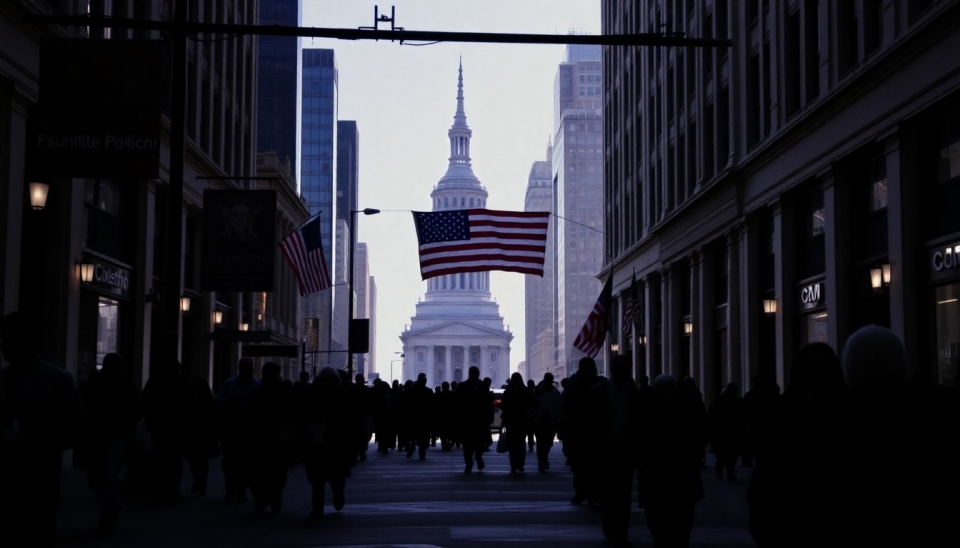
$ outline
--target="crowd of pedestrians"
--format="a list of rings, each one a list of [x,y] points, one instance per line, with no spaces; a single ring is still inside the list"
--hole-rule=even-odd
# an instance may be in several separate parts
[[[328,483],[335,511],[345,508],[347,480],[373,440],[379,453],[426,461],[431,446],[443,452],[462,451],[465,474],[485,470],[484,454],[493,449],[492,426],[496,404],[501,409],[502,436],[512,475],[524,474],[528,455],[534,452],[539,473],[549,473],[551,448],[557,438],[573,477],[570,503],[600,507],[602,533],[615,545],[627,545],[632,504],[642,507],[655,546],[689,546],[697,502],[704,498],[702,475],[708,446],[716,456],[716,478],[736,482],[736,462],[753,469],[747,490],[751,533],[758,546],[860,545],[956,545],[950,525],[957,511],[958,468],[951,463],[958,435],[952,424],[960,408],[956,393],[924,383],[908,383],[904,346],[889,329],[869,325],[848,339],[841,357],[823,342],[806,345],[794,357],[783,394],[773,378],[756,374],[743,398],[736,383],[729,383],[708,408],[693,379],[663,375],[633,379],[629,357],[613,358],[608,377],[599,375],[594,360],[583,357],[575,373],[557,383],[550,372],[537,384],[514,372],[496,403],[489,379],[481,379],[479,368],[469,367],[467,380],[428,387],[425,374],[403,384],[348,377],[345,372],[326,365],[313,379],[304,371],[296,382],[283,381],[278,363],[263,363],[258,379],[251,358],[241,358],[236,373],[213,392],[204,378],[181,380],[179,362],[155,370],[141,392],[125,377],[122,357],[107,353],[100,370],[78,388],[65,370],[40,359],[28,325],[15,313],[0,319],[0,349],[11,366],[0,371],[0,527],[8,534],[28,533],[41,547],[54,545],[62,450],[72,447],[101,511],[98,532],[110,536],[121,511],[120,498],[148,498],[159,505],[178,502],[186,461],[192,480],[191,495],[206,496],[209,459],[220,457],[225,482],[224,501],[246,501],[251,494],[254,515],[281,511],[290,466],[302,462],[312,489],[311,519],[322,520]]]

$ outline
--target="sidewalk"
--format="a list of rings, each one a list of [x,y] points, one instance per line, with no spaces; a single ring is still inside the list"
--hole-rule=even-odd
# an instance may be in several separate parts
[[[62,500],[58,523],[59,546],[106,547],[118,546],[157,547],[177,546],[181,547],[328,546],[334,538],[356,540],[352,542],[336,542],[336,546],[371,546],[364,536],[365,527],[377,527],[359,509],[380,502],[380,512],[399,512],[382,499],[387,482],[404,482],[404,478],[385,471],[398,462],[411,463],[400,452],[384,457],[371,446],[367,461],[360,462],[353,470],[353,476],[348,482],[351,497],[344,515],[333,514],[321,524],[310,521],[310,487],[302,466],[292,467],[284,495],[284,508],[280,514],[254,517],[252,500],[223,502],[224,485],[219,459],[211,459],[207,496],[184,495],[178,504],[165,506],[137,500],[124,501],[115,536],[105,540],[95,535],[99,510],[82,470],[64,469],[62,477]],[[691,541],[693,546],[751,546],[746,492],[751,469],[737,468],[737,483],[718,479],[714,472],[712,455],[708,455],[708,465],[701,470],[706,498],[697,504],[694,530]],[[560,502],[563,512],[549,519],[559,528],[566,526],[570,516],[565,513],[576,509],[568,504],[569,468],[561,465],[550,470],[561,482],[560,491],[547,496]],[[541,502],[510,499],[516,506],[514,519],[524,520],[524,512],[540,512]],[[451,472],[450,476],[438,476],[430,480],[446,484],[444,488],[453,491],[461,488],[462,474]],[[634,506],[631,521],[640,541],[645,525],[643,512]],[[451,459],[451,471],[462,466],[459,454],[431,454],[427,459],[435,463],[444,458]],[[422,522],[424,517],[414,513],[394,516],[406,526]],[[431,507],[430,495],[410,492],[409,500],[423,501],[424,507]],[[192,479],[185,463],[181,492],[188,493]],[[360,484],[378,481],[368,495],[361,495]],[[489,471],[483,483],[501,481],[495,470]],[[398,539],[398,543],[417,544],[413,538]],[[446,521],[449,526],[461,525],[451,518]],[[506,457],[492,453],[488,460]],[[731,545],[731,531],[735,531],[736,542]],[[476,517],[484,524],[490,516]],[[555,449],[555,458],[563,459]]]

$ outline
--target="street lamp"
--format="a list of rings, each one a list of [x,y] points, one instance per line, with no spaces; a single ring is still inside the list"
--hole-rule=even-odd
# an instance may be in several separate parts
[[[367,215],[372,215],[380,213],[380,209],[368,208],[360,210],[351,210],[349,220],[350,219],[348,252],[349,256],[348,273],[348,283],[349,287],[348,292],[348,354],[347,369],[348,375],[352,382],[354,369],[353,364],[353,349],[351,343],[353,339],[351,335],[353,331],[354,307],[354,287],[355,243],[355,214],[360,213]]]

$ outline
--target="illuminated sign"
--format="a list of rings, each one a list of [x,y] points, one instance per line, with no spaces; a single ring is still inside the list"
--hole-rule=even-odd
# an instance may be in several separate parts
[[[131,272],[128,270],[120,267],[94,260],[87,259],[87,262],[94,263],[94,270],[93,279],[83,285],[120,297],[125,298],[130,298]]]
[[[800,291],[800,307],[802,311],[818,308],[824,304],[825,291],[822,283],[819,282],[803,286]]]

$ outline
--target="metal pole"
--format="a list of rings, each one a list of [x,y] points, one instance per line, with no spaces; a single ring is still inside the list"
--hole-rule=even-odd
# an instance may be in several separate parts
[[[349,257],[348,272],[348,338],[347,371],[351,382],[353,382],[353,349],[351,345],[353,337],[354,297],[354,252],[355,230],[355,217],[358,211],[351,210],[349,218],[349,236],[348,253]]]
[[[183,234],[182,219],[186,100],[187,38],[186,28],[187,0],[177,0],[174,9],[174,23],[171,30],[173,51],[172,68],[172,91],[170,117],[170,141],[169,182],[167,196],[166,236],[164,244],[165,256],[163,287],[161,295],[161,314],[164,338],[157,343],[164,345],[162,355],[166,361],[160,367],[168,367],[179,358],[180,336],[180,299],[182,279],[182,238]]]

